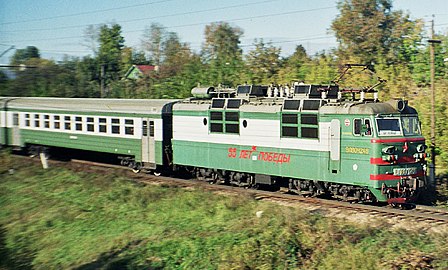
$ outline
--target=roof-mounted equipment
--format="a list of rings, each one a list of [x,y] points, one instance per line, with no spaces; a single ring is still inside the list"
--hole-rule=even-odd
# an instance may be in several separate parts
[[[227,98],[234,97],[236,92],[235,89],[231,88],[223,87],[216,87],[218,88],[212,87],[194,87],[191,91],[191,93],[193,97],[198,99],[202,99],[221,98]]]

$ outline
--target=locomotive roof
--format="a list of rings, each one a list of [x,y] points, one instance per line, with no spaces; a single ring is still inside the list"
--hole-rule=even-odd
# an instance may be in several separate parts
[[[390,102],[360,102],[355,101],[353,102],[339,102],[323,104],[318,110],[322,114],[362,114],[366,115],[385,114],[393,114],[400,113]],[[284,100],[294,100],[292,99],[280,99],[264,98],[262,99],[258,99],[254,102],[249,102],[242,104],[239,108],[240,111],[249,112],[253,112],[274,113],[282,111]],[[211,100],[187,100],[189,99],[177,103],[174,107],[175,110],[184,110],[201,111],[208,110],[211,105]],[[298,100],[313,100],[317,101],[320,99],[295,99]]]
[[[323,114],[364,114],[368,115],[377,114],[390,114],[399,113],[391,104],[382,102],[370,103],[358,103],[354,102],[352,103],[346,103],[328,104],[320,108],[320,113]]]
[[[7,107],[22,109],[45,110],[71,111],[92,112],[104,112],[127,113],[161,113],[164,106],[169,103],[177,101],[173,99],[110,99],[88,98],[31,98],[26,97],[22,98],[17,98],[10,100]]]

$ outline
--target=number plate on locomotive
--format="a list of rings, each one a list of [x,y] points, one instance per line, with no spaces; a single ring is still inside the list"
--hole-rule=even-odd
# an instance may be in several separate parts
[[[401,176],[412,175],[417,173],[417,168],[415,167],[412,167],[408,168],[394,168],[393,171],[393,175],[397,176]]]

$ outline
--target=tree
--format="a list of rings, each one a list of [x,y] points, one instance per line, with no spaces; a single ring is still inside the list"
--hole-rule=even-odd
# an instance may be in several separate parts
[[[97,55],[98,51],[99,43],[98,45],[99,39],[99,37],[100,27],[95,25],[89,25],[84,31],[84,40],[83,45],[92,51],[94,55]]]
[[[246,65],[247,69],[245,71],[248,77],[248,79],[251,83],[258,84],[262,83],[266,84],[277,81],[278,73],[280,69],[281,65],[280,53],[281,49],[275,47],[270,44],[264,44],[263,39],[257,40],[256,38],[255,43],[255,49],[249,51],[246,57]]]
[[[98,62],[100,65],[104,65],[106,82],[110,82],[112,80],[118,80],[122,74],[121,73],[121,69],[122,63],[121,59],[122,55],[122,50],[124,46],[124,39],[121,34],[121,26],[117,24],[114,24],[109,27],[108,25],[104,25],[100,27],[99,39]]]
[[[169,77],[177,75],[183,70],[185,66],[191,59],[192,55],[190,49],[187,44],[181,43],[177,34],[170,31],[167,35],[163,44],[163,60],[162,64],[160,68],[162,77]]]
[[[335,62],[335,58],[333,54],[329,54],[322,52],[317,54],[313,57],[312,62],[309,73],[305,75],[305,80],[307,83],[324,84],[328,84],[336,78],[337,73],[335,68],[336,66]]]
[[[7,75],[4,71],[0,70],[0,96],[4,96],[8,95],[9,91],[9,80]]]
[[[40,58],[40,54],[38,48],[34,46],[28,46],[24,49],[18,49],[14,54],[11,59],[11,65],[19,65],[24,64],[31,59],[36,58]]]
[[[338,6],[340,13],[332,23],[331,27],[335,34],[340,46],[338,52],[341,59],[346,59],[352,56],[357,56],[365,64],[378,63],[382,57],[388,65],[402,60],[406,61],[412,54],[417,44],[407,41],[405,37],[413,36],[422,28],[417,22],[409,20],[409,15],[405,15],[402,11],[392,11],[392,0],[340,0]]]
[[[232,27],[226,22],[218,22],[205,26],[205,42],[202,49],[202,56],[205,63],[209,66],[208,74],[208,83],[216,85],[216,84],[223,83],[227,85],[232,85],[236,83],[240,80],[240,71],[242,68],[243,61],[242,56],[242,50],[239,45],[243,30],[238,27]]]
[[[168,32],[162,25],[153,23],[145,30],[142,41],[142,45],[152,63],[158,66],[158,71],[151,74],[136,84],[135,83],[136,90],[134,91],[140,95],[146,91],[148,96],[152,98],[177,98],[182,97],[186,87],[191,88],[184,84],[184,70],[187,64],[192,61],[193,55],[188,45],[181,42],[177,34],[173,32]]]
[[[160,24],[156,23],[152,23],[149,27],[147,27],[144,31],[142,42],[142,46],[144,50],[148,52],[150,61],[152,61],[155,65],[160,66],[162,58],[162,50],[164,37],[166,33],[165,27]]]
[[[306,76],[310,71],[311,59],[307,54],[305,48],[301,45],[297,45],[295,50],[293,54],[285,59],[284,64],[282,68],[279,72],[279,77],[282,82],[300,81],[304,81]]]

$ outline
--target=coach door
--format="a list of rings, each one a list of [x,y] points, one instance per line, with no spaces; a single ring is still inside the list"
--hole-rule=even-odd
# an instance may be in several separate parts
[[[21,145],[20,135],[19,118],[19,114],[17,113],[13,113],[12,125],[12,129],[11,136],[12,136],[11,140],[11,144],[17,146]]]
[[[155,124],[154,120],[150,119],[143,119],[142,128],[142,161],[148,163],[149,163],[149,167],[155,167],[155,142],[154,138],[155,130]]]
[[[341,135],[340,122],[338,119],[334,119],[331,121],[330,128],[330,153],[329,168],[331,173],[335,174],[339,173],[340,167],[340,143]]]

